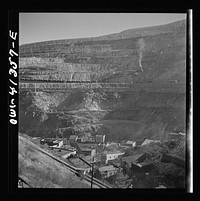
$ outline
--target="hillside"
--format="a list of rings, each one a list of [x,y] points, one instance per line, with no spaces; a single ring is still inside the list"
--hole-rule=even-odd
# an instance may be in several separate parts
[[[186,132],[185,124],[186,114],[186,21],[184,20],[164,25],[125,30],[119,33],[103,36],[91,38],[58,40],[59,41],[48,41],[30,44],[21,45],[19,49],[20,55],[19,64],[20,82],[25,82],[24,79],[36,79],[38,82],[43,80],[54,81],[82,82],[115,83],[122,83],[129,84],[128,90],[120,90],[117,88],[113,91],[109,91],[101,88],[95,89],[69,89],[62,92],[54,91],[50,92],[46,91],[34,93],[20,92],[20,131],[32,136],[50,136],[61,135],[68,136],[74,133],[105,133],[109,140],[115,140],[119,138],[130,139],[136,139],[145,136],[152,138],[166,138],[168,132]]]
[[[25,135],[19,134],[19,148],[18,161],[19,159],[18,168],[18,175],[26,181],[31,187],[36,188],[90,188],[90,184],[87,182],[79,178],[73,173],[63,165],[49,157],[43,153],[38,150],[39,147],[35,144],[31,142],[31,138]]]

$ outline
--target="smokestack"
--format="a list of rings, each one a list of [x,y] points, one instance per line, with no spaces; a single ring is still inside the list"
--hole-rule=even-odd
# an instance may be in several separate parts
[[[143,56],[143,51],[145,47],[145,42],[143,38],[141,38],[138,40],[138,44],[139,48],[138,50],[139,54],[139,65],[142,71],[143,71],[142,64],[141,63]]]

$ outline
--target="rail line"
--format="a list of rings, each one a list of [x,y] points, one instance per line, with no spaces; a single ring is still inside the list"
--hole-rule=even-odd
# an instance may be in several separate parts
[[[29,188],[34,188],[23,179],[21,178],[23,177],[18,176],[18,188],[24,188],[24,185],[23,184],[27,185]]]
[[[73,166],[72,166],[69,164],[58,158],[47,152],[41,148],[39,148],[35,145],[34,145],[36,150],[37,150],[50,157],[51,158],[64,165],[67,166],[67,167],[70,171],[74,173],[79,177],[80,177],[85,180],[89,182],[91,182],[91,176],[87,174],[83,174],[83,172],[81,171],[85,170],[81,168],[77,168]],[[104,183],[93,177],[93,185],[95,185],[101,188],[112,188],[112,187]]]

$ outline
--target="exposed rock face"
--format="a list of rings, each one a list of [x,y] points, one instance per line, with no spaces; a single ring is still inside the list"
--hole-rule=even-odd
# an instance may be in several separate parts
[[[20,128],[23,132],[27,132],[32,135],[42,135],[42,129],[46,131],[60,129],[69,133],[74,132],[96,132],[103,127],[107,132],[109,138],[113,138],[123,137],[129,139],[139,138],[144,135],[157,138],[161,136],[165,137],[165,132],[176,131],[181,131],[185,132],[185,122],[186,96],[185,92],[186,72],[186,20],[173,23],[167,25],[129,30],[116,34],[93,38],[50,41],[24,45],[20,46],[20,79],[27,78],[45,80],[73,81],[81,83],[85,81],[107,83],[124,83],[130,85],[130,89],[126,91],[116,89],[115,91],[109,92],[102,89],[81,89],[71,90],[64,92],[42,92],[30,95],[21,93],[21,98],[24,94],[24,98],[20,103]],[[30,118],[34,119],[33,124],[27,123],[28,119],[25,114],[28,110],[31,114]],[[32,115],[33,111],[39,114],[38,119]],[[57,112],[55,115],[51,112]]]

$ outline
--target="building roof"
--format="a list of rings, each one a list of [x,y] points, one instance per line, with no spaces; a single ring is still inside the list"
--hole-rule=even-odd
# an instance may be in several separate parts
[[[160,142],[157,140],[145,139],[143,143],[141,144],[144,145],[155,142]]]
[[[77,167],[80,168],[92,168],[84,162],[78,158],[71,158],[70,161],[72,163]]]
[[[60,151],[56,151],[52,152],[54,153],[54,155],[62,157],[63,156],[69,153],[72,153],[74,151],[62,150],[59,152]]]
[[[102,153],[106,154],[110,154],[123,155],[124,153],[118,150],[114,151],[107,151],[107,150]]]
[[[122,151],[130,148],[131,147],[127,146],[122,145],[124,146],[120,145],[119,149],[122,150]]]
[[[63,145],[63,149],[70,150],[70,151],[73,150],[71,151],[76,150],[76,148],[72,146],[68,145]]]
[[[119,172],[116,176],[116,180],[127,180],[128,179],[128,175],[124,175],[123,172]]]
[[[94,157],[96,161],[100,162],[101,160],[102,162],[102,153],[97,153]]]
[[[90,144],[92,143],[85,144],[81,143],[77,143],[78,146],[81,151],[90,151],[94,149],[96,149],[97,145],[98,144]]]
[[[57,143],[64,141],[62,140],[56,140],[52,142]]]
[[[84,136],[86,135],[82,136],[81,135],[80,139],[88,139],[90,137],[88,136]]]
[[[145,138],[140,139],[136,140],[136,145],[139,146],[137,145],[142,145],[142,144],[145,140]]]
[[[133,162],[131,163],[141,168],[145,166],[152,165],[154,163],[150,161],[145,161],[144,162],[136,163],[138,162]]]
[[[143,167],[149,165],[153,164],[151,163],[153,162],[146,161],[138,163],[138,166]]]
[[[104,147],[98,144],[96,148],[96,149],[98,153],[102,153],[104,151]]]
[[[128,163],[130,167],[133,162],[136,163],[139,158],[145,154],[138,154],[136,155],[124,157],[122,158],[122,162],[124,162],[124,161]]]
[[[121,165],[120,159],[116,158],[113,160],[109,161],[109,164],[111,164],[115,167],[120,167]]]
[[[99,168],[100,173],[101,172],[110,171],[114,171],[118,168],[116,168],[112,165],[108,165],[110,166],[104,166]]]
[[[104,138],[106,136],[104,135],[97,135],[94,137],[99,138]]]
[[[106,135],[95,135],[99,137],[99,136],[102,137]]]
[[[74,151],[64,151],[66,152],[61,154],[63,155],[60,157],[63,157],[67,154],[76,152]]]
[[[78,138],[78,135],[72,135],[68,138],[71,140],[74,140]]]
[[[135,142],[133,141],[127,141],[126,144],[133,144]]]
[[[49,138],[45,138],[40,141],[47,142],[53,142],[57,139]]]
[[[118,146],[119,144],[120,143],[111,142],[107,142],[106,147],[109,146]]]
[[[93,162],[93,157],[91,156],[82,156],[81,158],[89,163]],[[95,161],[96,163],[96,160]]]
[[[158,187],[155,187],[155,189],[165,189],[167,188],[163,185],[159,185]]]

